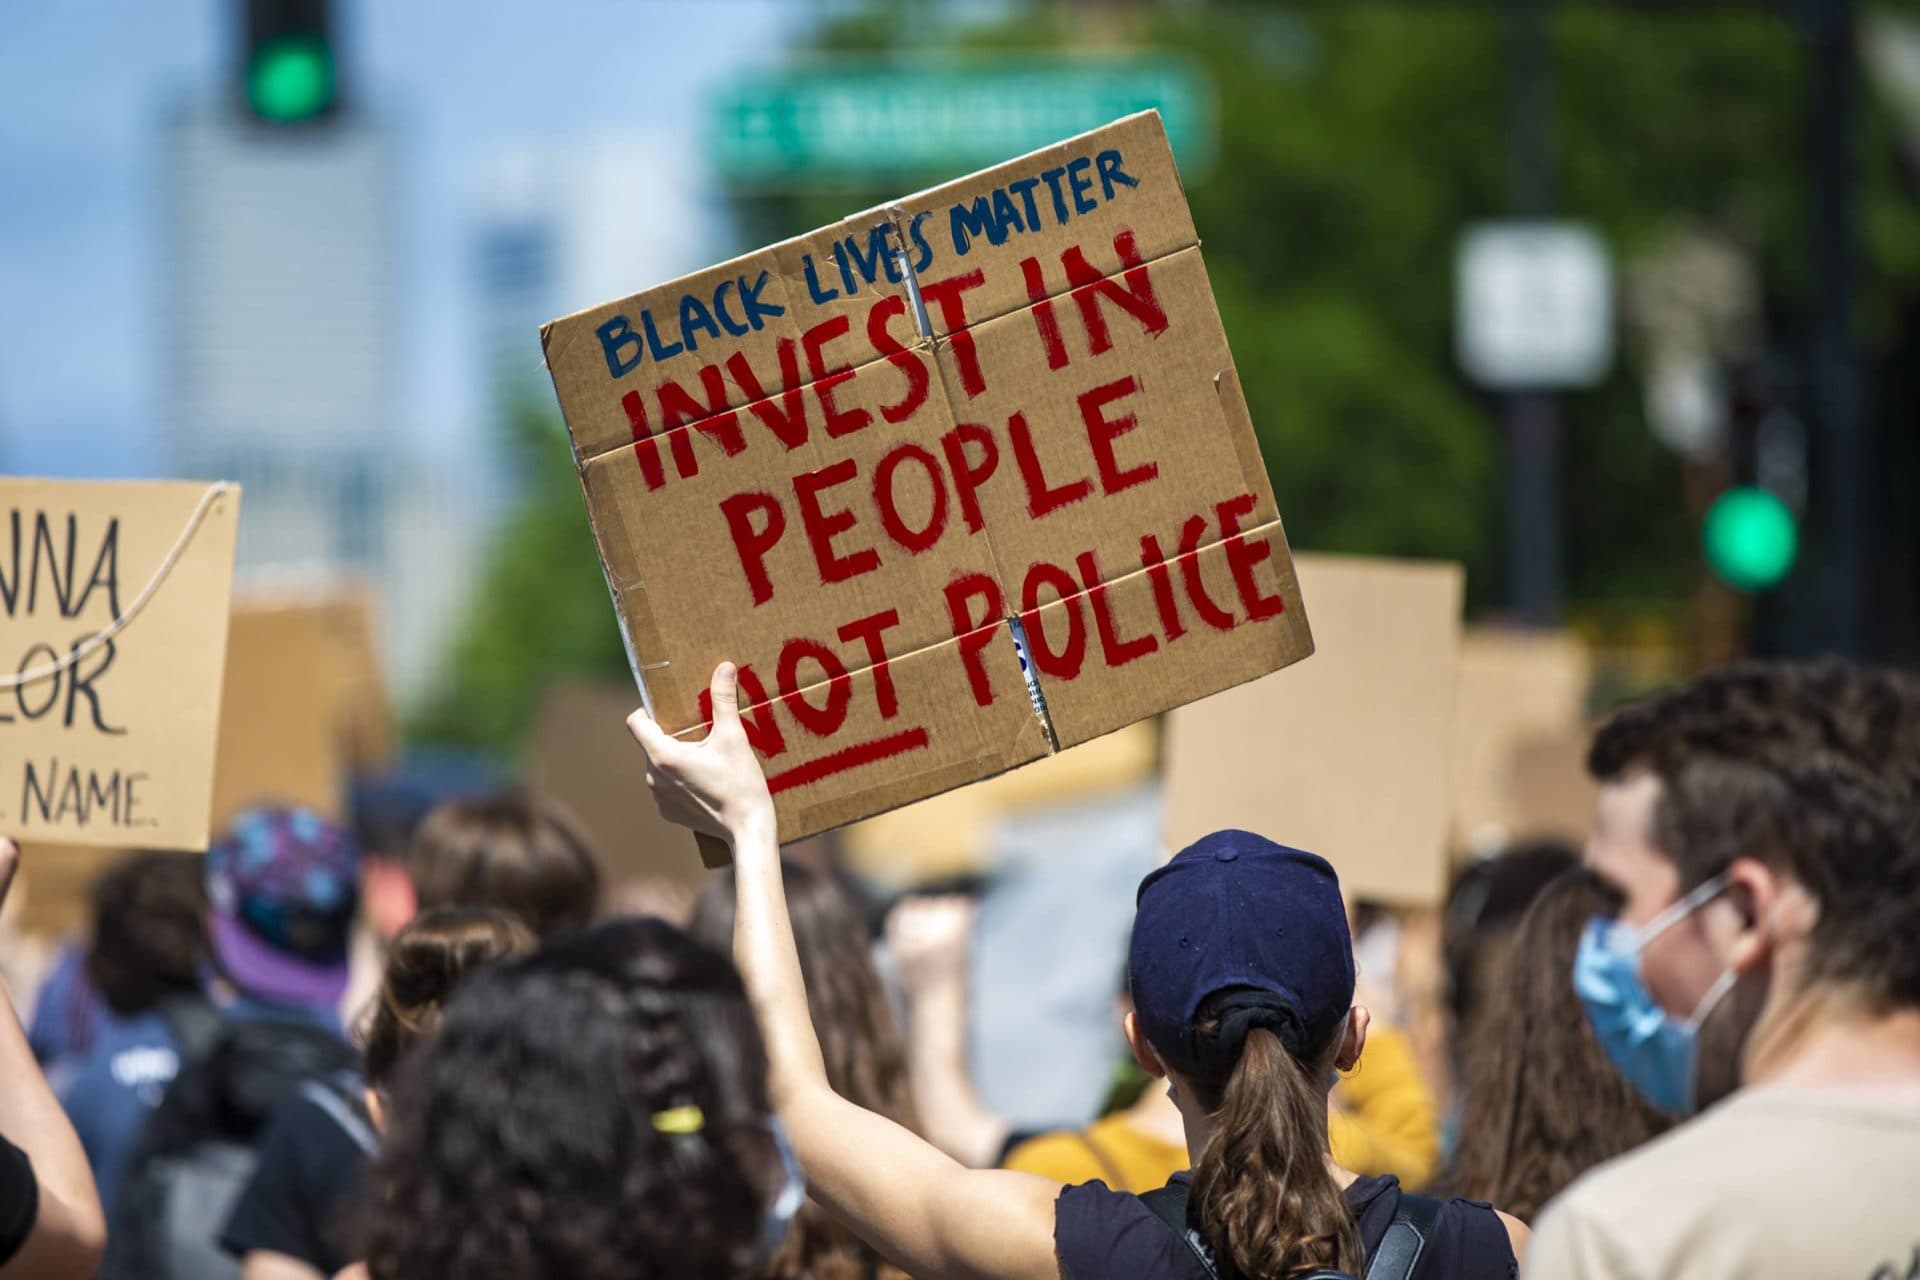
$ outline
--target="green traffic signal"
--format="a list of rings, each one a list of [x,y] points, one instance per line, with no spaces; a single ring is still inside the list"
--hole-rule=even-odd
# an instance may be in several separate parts
[[[1792,568],[1798,549],[1798,529],[1793,515],[1782,500],[1767,490],[1750,486],[1739,486],[1725,491],[1708,510],[1703,530],[1703,543],[1708,562],[1718,576],[1740,591],[1757,592],[1776,585]]]
[[[332,99],[334,74],[330,49],[315,37],[289,36],[267,42],[255,50],[246,80],[250,107],[259,118],[273,123],[288,124],[309,120],[325,111]]]

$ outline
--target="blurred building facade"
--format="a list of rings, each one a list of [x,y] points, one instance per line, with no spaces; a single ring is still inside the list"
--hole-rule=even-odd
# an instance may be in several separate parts
[[[314,129],[265,131],[236,112],[208,103],[183,110],[166,125],[161,147],[163,260],[161,358],[167,452],[175,473],[237,479],[245,492],[236,570],[240,578],[342,573],[371,581],[381,590],[386,657],[395,690],[403,698],[420,689],[463,602],[478,536],[472,505],[460,500],[466,467],[427,463],[403,420],[396,231],[398,151],[383,123],[356,113]]]

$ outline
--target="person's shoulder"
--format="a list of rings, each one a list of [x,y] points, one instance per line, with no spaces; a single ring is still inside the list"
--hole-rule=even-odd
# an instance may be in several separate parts
[[[1143,1280],[1147,1278],[1187,1276],[1196,1265],[1183,1239],[1174,1232],[1140,1196],[1108,1188],[1103,1182],[1091,1181],[1062,1188],[1056,1201],[1055,1240],[1057,1253],[1067,1280]]]

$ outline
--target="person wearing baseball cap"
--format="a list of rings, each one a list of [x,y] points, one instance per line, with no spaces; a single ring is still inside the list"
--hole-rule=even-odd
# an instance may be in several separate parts
[[[1075,1186],[1008,1170],[968,1170],[912,1133],[833,1094],[811,1022],[784,895],[772,799],[739,717],[736,670],[723,663],[712,680],[713,728],[701,743],[677,741],[639,711],[628,722],[648,757],[650,782],[664,816],[727,839],[733,848],[737,903],[732,946],[766,1036],[773,1096],[816,1196],[884,1255],[918,1278],[996,1277],[1011,1280],[1238,1280],[1364,1275],[1377,1280],[1453,1280],[1514,1275],[1527,1228],[1484,1205],[1403,1195],[1395,1178],[1361,1178],[1332,1163],[1327,1140],[1328,1092],[1336,1071],[1357,1065],[1366,1039],[1367,1013],[1353,1004],[1355,972],[1346,912],[1334,870],[1324,859],[1244,831],[1217,831],[1183,850],[1139,887],[1128,978],[1135,1008],[1123,1028],[1141,1067],[1166,1081],[1183,1120],[1194,1169],[1142,1197],[1114,1191],[1098,1181]]]

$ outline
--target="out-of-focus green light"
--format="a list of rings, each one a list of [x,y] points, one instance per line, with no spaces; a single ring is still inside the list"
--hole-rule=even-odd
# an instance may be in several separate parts
[[[1798,549],[1798,531],[1793,515],[1777,496],[1761,488],[1743,486],[1729,489],[1717,499],[1707,513],[1703,531],[1704,548],[1709,564],[1722,579],[1738,590],[1754,592],[1776,585],[1792,568]]]
[[[256,50],[249,70],[247,87],[250,107],[260,118],[277,123],[296,123],[313,117],[325,109],[332,95],[333,69],[330,52],[321,41],[303,35],[272,40]]]

